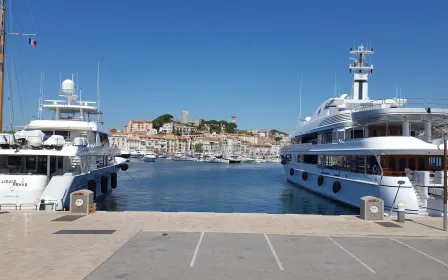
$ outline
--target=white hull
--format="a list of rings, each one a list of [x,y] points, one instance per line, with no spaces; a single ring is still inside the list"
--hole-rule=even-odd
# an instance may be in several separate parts
[[[33,209],[52,210],[61,210],[68,209],[70,204],[70,193],[83,189],[88,189],[88,180],[96,180],[96,198],[99,198],[112,190],[111,183],[111,174],[119,171],[121,165],[117,164],[93,170],[88,173],[68,175],[53,176],[47,185],[47,175],[0,175],[0,201],[1,209]],[[108,178],[108,185],[107,192],[103,193],[101,190],[101,178],[105,174]],[[41,201],[46,205],[41,207]]]
[[[389,214],[392,206],[394,209],[391,214],[396,210],[399,203],[404,203],[407,214],[419,215],[419,207],[417,197],[411,183],[407,177],[383,177],[375,175],[357,174],[353,173],[328,169],[320,169],[315,167],[297,163],[284,164],[284,169],[287,180],[304,188],[324,196],[351,206],[360,208],[360,198],[367,196],[373,196],[378,197],[384,200],[385,208],[385,213]],[[333,182],[338,181],[341,185],[341,189],[336,193],[333,192]],[[318,178],[320,175],[324,177],[322,186],[318,186]],[[303,172],[307,173],[308,177],[305,181],[302,177]],[[405,182],[399,189],[397,182],[403,181]],[[290,174],[292,167],[294,174]]]
[[[143,161],[148,162],[155,162],[156,161],[156,157],[149,157],[145,156],[144,158],[143,156]]]

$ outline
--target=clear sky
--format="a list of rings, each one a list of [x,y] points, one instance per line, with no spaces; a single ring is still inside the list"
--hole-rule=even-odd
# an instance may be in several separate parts
[[[300,72],[303,76],[303,117],[312,113],[321,102],[333,95],[335,72],[337,86],[343,94],[350,92],[352,77],[348,72],[349,58],[348,50],[355,43],[363,42],[376,50],[372,60],[375,69],[370,78],[370,98],[394,97],[397,84],[404,97],[448,98],[448,1],[290,1],[208,0],[198,1],[176,0],[153,1],[77,0],[9,0],[8,32],[39,32],[37,47],[28,46],[28,37],[9,36],[7,55],[8,76],[6,76],[4,126],[8,126],[10,119],[8,92],[12,91],[15,125],[24,125],[37,114],[41,71],[45,73],[44,98],[55,99],[59,88],[59,72],[63,78],[70,78],[72,73],[79,73],[79,87],[83,88],[83,99],[96,100],[96,82],[97,60],[101,65],[101,107],[106,125],[111,128],[121,128],[131,119],[152,119],[167,112],[179,118],[183,109],[189,110],[189,119],[221,119],[230,121],[232,115],[237,116],[238,127],[242,129],[276,128],[288,132],[292,131],[299,119]]]

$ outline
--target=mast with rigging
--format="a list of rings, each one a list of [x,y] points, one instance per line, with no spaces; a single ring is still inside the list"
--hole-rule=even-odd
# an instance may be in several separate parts
[[[3,130],[3,99],[4,79],[4,72],[5,52],[6,48],[5,39],[6,31],[5,27],[6,23],[5,17],[6,13],[6,0],[2,0],[1,13],[1,24],[0,29],[1,27],[0,40],[0,132],[4,131]]]
[[[1,4],[1,13],[0,36],[0,134],[3,130],[3,109],[4,91],[4,87],[5,65],[5,61],[6,41],[6,35],[32,36],[37,36],[37,34],[14,33],[6,33],[6,0],[3,0]]]

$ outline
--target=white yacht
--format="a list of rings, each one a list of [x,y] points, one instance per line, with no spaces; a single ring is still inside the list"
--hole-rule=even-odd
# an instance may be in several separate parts
[[[83,189],[89,189],[95,193],[95,199],[117,187],[117,173],[120,169],[125,170],[129,167],[123,158],[115,157],[120,155],[120,151],[115,147],[110,146],[108,140],[108,130],[98,121],[90,118],[101,114],[94,102],[80,101],[75,93],[75,86],[73,80],[65,80],[62,84],[60,97],[66,100],[45,100],[46,104],[41,104],[40,109],[53,111],[54,115],[51,120],[39,119],[31,121],[23,130],[13,134],[2,134],[0,138],[0,188],[0,208],[54,210],[65,210],[69,208],[71,192]]]
[[[157,155],[155,153],[151,152],[147,152],[143,157],[143,161],[148,162],[155,162],[157,158]]]
[[[343,94],[339,97],[329,98],[318,107],[313,115],[300,121],[294,132],[290,134],[292,144],[281,148],[281,157],[287,179],[291,182],[319,194],[355,207],[360,207],[360,197],[372,195],[384,199],[386,214],[394,214],[399,203],[403,203],[408,214],[419,215],[440,215],[443,208],[441,197],[441,188],[443,184],[443,171],[442,167],[444,147],[442,137],[445,132],[444,127],[448,120],[448,109],[439,108],[448,104],[445,100],[429,99],[425,97],[417,99],[391,98],[379,100],[370,99],[368,93],[368,76],[373,70],[373,66],[366,60],[367,56],[373,54],[373,50],[360,45],[357,49],[349,49],[354,61],[349,67],[354,76],[351,95]]]

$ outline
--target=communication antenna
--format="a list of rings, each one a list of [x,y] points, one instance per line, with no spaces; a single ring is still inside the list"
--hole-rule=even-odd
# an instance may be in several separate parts
[[[334,74],[334,98],[336,98],[337,90],[337,86],[336,88],[337,83],[336,76],[336,71]]]
[[[100,84],[100,80],[99,76],[100,74],[100,63],[98,60],[98,64],[97,79],[97,99],[98,115],[98,122],[100,122],[100,90],[99,88]]]
[[[42,71],[41,76],[40,87],[39,102],[38,115],[38,119],[39,121],[42,117],[43,105],[43,101],[44,83],[44,74]]]
[[[299,124],[302,120],[302,116],[301,118],[302,114],[302,73],[301,71],[300,81],[299,102],[300,102],[299,107]]]

